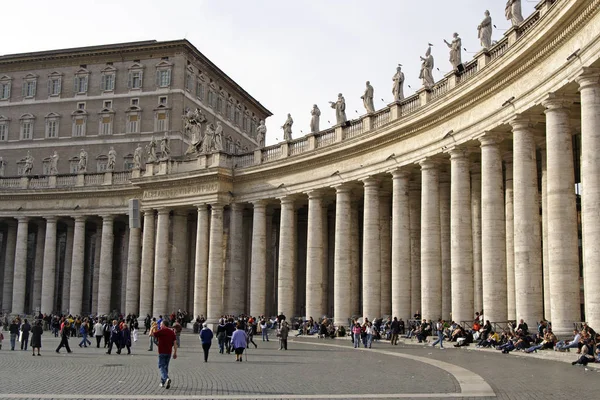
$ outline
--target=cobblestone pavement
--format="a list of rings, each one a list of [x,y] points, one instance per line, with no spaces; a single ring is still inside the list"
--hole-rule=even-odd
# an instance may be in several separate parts
[[[597,399],[599,370],[574,367],[567,363],[464,349],[441,350],[405,344],[393,346],[385,342],[375,343],[372,349],[353,349],[349,340],[319,340],[311,338],[290,338],[289,351],[278,351],[278,342],[263,342],[257,337],[258,349],[247,349],[247,360],[236,364],[234,355],[220,355],[214,341],[208,364],[203,362],[201,347],[196,335],[184,334],[178,359],[171,361],[170,373],[173,383],[170,390],[160,388],[156,352],[147,351],[148,338],[144,336],[133,346],[132,355],[105,355],[105,348],[78,348],[78,338],[69,339],[73,354],[54,353],[59,341],[46,333],[43,337],[42,357],[32,357],[29,351],[9,351],[9,341],[5,340],[0,355],[0,399],[150,399],[154,398],[185,399],[269,399],[332,398],[343,399],[436,398],[563,399]]]

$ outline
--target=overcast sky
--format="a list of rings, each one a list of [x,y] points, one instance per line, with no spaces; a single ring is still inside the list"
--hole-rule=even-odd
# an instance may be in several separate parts
[[[424,55],[428,42],[435,44],[432,51],[436,66],[434,76],[437,80],[451,69],[448,59],[448,49],[442,39],[451,40],[453,32],[458,32],[466,49],[473,54],[480,49],[476,27],[483,18],[484,10],[489,9],[495,26],[493,40],[499,40],[510,25],[504,16],[505,0],[425,0],[419,1],[397,0],[296,0],[292,1],[276,0],[260,1],[238,0],[151,0],[132,2],[113,0],[64,1],[30,0],[25,9],[20,1],[3,1],[3,38],[0,42],[0,54],[7,54],[153,39],[161,41],[187,38],[205,55],[270,110],[274,115],[267,120],[267,144],[283,140],[281,127],[289,111],[294,119],[293,138],[309,133],[310,111],[315,102],[322,111],[321,130],[331,126],[336,115],[327,102],[335,100],[340,91],[346,99],[348,119],[364,114],[361,97],[367,79],[374,86],[376,110],[392,101],[392,80],[397,64],[401,62],[406,77],[405,96],[410,95],[421,86],[418,78],[420,65],[419,56]],[[526,19],[533,11],[536,1],[523,0],[523,14]],[[474,55],[463,51],[463,63]]]

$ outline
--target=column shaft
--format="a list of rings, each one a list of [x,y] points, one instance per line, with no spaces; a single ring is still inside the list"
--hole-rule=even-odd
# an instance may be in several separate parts
[[[108,315],[111,311],[112,274],[113,264],[114,227],[113,229],[114,220],[112,215],[102,216],[102,238],[101,253],[99,273],[99,293],[103,293],[98,297],[98,315]],[[75,268],[75,260],[72,267]]]
[[[184,309],[187,302],[186,293],[187,295],[186,282],[188,271],[187,242],[187,211],[183,210],[177,210],[173,212],[172,221],[172,241],[169,268],[168,310],[172,312],[180,309]]]
[[[198,206],[198,217],[196,241],[195,270],[194,303],[194,316],[200,315],[207,316],[207,299],[208,277],[209,242],[209,215],[207,205],[203,204]]]
[[[447,321],[451,320],[452,300],[451,274],[450,225],[450,205],[451,191],[449,177],[444,174],[440,180],[439,188],[440,210],[441,255],[442,277],[442,309],[441,318]]]
[[[170,252],[169,239],[169,215],[170,211],[167,209],[158,209],[157,230],[155,250],[154,290],[153,299],[153,305],[152,310],[155,317],[161,315],[165,316],[169,314],[168,303],[169,256]]]
[[[141,228],[129,226],[128,260],[126,286],[125,310],[126,314],[134,314],[139,316],[140,289],[141,259],[140,261],[141,245],[140,241],[141,237]]]
[[[308,193],[308,224],[307,247],[306,284],[306,318],[313,317],[317,319],[326,314],[326,293],[324,289],[327,280],[323,281],[325,266],[324,261],[323,230],[324,226],[323,197],[322,193],[318,191],[312,191]]]
[[[8,224],[6,243],[6,252],[4,260],[3,292],[3,309],[8,310],[12,310],[14,268],[17,236],[17,224],[11,220]]]
[[[482,248],[481,195],[481,176],[480,164],[472,164],[471,179],[471,205],[472,227],[473,251],[474,296],[474,309],[479,312],[483,310],[483,293],[482,270]]]
[[[155,221],[155,214],[154,210],[144,210],[144,217],[143,236],[140,281],[140,297],[139,302],[140,316],[153,315],[157,315],[152,311],[154,278],[154,263],[156,238]]]
[[[351,189],[347,186],[336,186],[336,209],[334,257],[334,323],[339,326],[347,324],[351,315],[351,302],[352,292],[357,293],[358,288],[352,288],[350,284],[351,282],[350,270],[351,266],[351,219],[347,217],[351,214]]]
[[[230,229],[229,252],[229,268],[225,271],[226,297],[226,307],[225,312],[235,315],[246,312],[245,304],[246,294],[246,272],[244,262],[244,233],[243,229],[244,209],[244,205],[239,203],[235,203],[231,205],[230,214]]]
[[[95,240],[94,249],[94,261],[92,277],[92,297],[91,310],[96,310],[98,309],[99,285],[100,259],[101,257],[102,235],[102,228],[101,224],[96,224]]]
[[[392,173],[393,177],[392,210],[392,242],[391,251],[392,255],[391,264],[391,294],[392,316],[408,320],[411,315],[411,263],[410,240],[410,220],[409,195],[409,175],[406,171],[396,170]]]
[[[551,321],[551,298],[549,274],[549,260],[548,237],[548,219],[547,186],[547,175],[546,150],[545,141],[540,145],[541,169],[541,185],[542,207],[542,260],[543,278],[544,314],[544,318],[549,321]]]
[[[223,204],[217,203],[211,204],[211,216],[210,237],[209,250],[208,273],[207,310],[207,320],[212,323],[216,323],[223,312],[223,292],[224,278],[223,255]]]
[[[82,216],[75,217],[74,233],[71,268],[71,274],[69,302],[69,313],[73,315],[81,315],[82,311],[83,293],[84,270],[85,240],[85,229],[86,217]],[[110,296],[110,283],[109,281],[108,292],[102,292]],[[102,290],[107,289],[100,283]]]
[[[18,220],[15,257],[13,281],[12,308],[12,314],[21,314],[25,313],[26,278],[27,263],[28,217],[19,217]]]
[[[41,301],[40,312],[46,314],[51,313],[55,311],[54,302],[55,283],[56,271],[56,255],[57,233],[57,219],[54,217],[46,217],[46,225],[44,247],[42,278],[43,282],[41,293]]]
[[[41,303],[43,271],[43,265],[46,230],[45,222],[38,222],[37,225],[36,244],[35,255],[35,262],[33,280],[33,293],[31,307],[31,311],[34,312],[41,308]]]
[[[350,291],[348,295],[350,298],[349,302],[350,306],[350,316],[355,315],[360,315],[361,311],[361,288],[360,283],[361,279],[360,256],[360,233],[359,204],[357,199],[353,199],[351,194],[350,201],[350,235],[349,242],[351,248],[349,252],[349,266],[350,282]],[[336,215],[336,227],[338,220]]]
[[[266,296],[267,290],[266,286],[267,276],[267,236],[266,203],[263,201],[258,201],[253,204],[252,242],[251,261],[250,290],[250,315],[257,316],[266,314],[267,308],[266,304],[267,300]]]
[[[296,249],[296,215],[294,201],[292,197],[283,197],[281,201],[280,236],[279,247],[278,297],[278,313],[283,313],[290,316],[296,315],[296,280],[297,282]]]
[[[363,227],[363,245],[362,298],[363,302],[362,313],[363,318],[369,318],[372,320],[381,316],[381,299],[379,292],[381,281],[381,256],[380,223],[379,188],[380,182],[374,178],[368,178],[364,180],[364,204]]]
[[[514,206],[513,175],[513,158],[512,153],[504,155],[505,171],[505,204],[506,248],[507,282],[507,314],[509,320],[517,320],[516,309],[515,272],[514,261]]]
[[[409,193],[410,219],[410,236],[411,258],[411,316],[416,312],[421,310],[421,194],[420,185],[412,183]]]
[[[61,301],[61,311],[66,312],[70,309],[70,298],[71,276],[73,252],[74,236],[74,224],[69,220],[65,223],[67,223],[67,232],[66,239],[64,260],[63,265],[63,283]]]
[[[391,292],[392,288],[391,279],[391,209],[390,205],[391,199],[389,192],[384,191],[380,192],[379,201],[380,208],[379,212],[380,218],[380,244],[381,248],[380,263],[381,267],[380,288],[380,316],[390,315],[391,311]]]

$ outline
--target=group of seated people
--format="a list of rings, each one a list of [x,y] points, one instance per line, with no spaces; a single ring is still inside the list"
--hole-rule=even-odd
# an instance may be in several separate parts
[[[320,323],[315,321],[312,316],[308,320],[304,320],[299,324],[297,336],[304,335],[315,335],[321,338],[334,338],[338,336],[342,337],[346,336],[346,329],[342,326],[336,327],[331,320],[327,318],[323,318]]]

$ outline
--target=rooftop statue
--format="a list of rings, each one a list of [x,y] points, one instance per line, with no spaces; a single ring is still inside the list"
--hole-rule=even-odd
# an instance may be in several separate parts
[[[347,120],[345,110],[346,106],[345,104],[345,100],[341,92],[340,94],[339,92],[337,102],[329,102],[332,108],[336,109],[336,123],[337,125],[344,124]]]
[[[34,159],[31,155],[30,151],[28,151],[26,156],[24,159],[25,164],[24,165],[23,171],[23,175],[30,175],[32,171],[34,162]]]
[[[213,124],[209,123],[206,127],[203,138],[201,144],[201,152],[204,153],[208,153],[212,151],[214,144],[213,145],[215,134],[215,128]]]
[[[316,133],[319,131],[319,127],[321,111],[320,110],[316,104],[314,104],[311,113],[310,132],[312,133]]]
[[[487,9],[484,14],[485,14],[483,21],[479,24],[478,29],[478,38],[480,39],[481,45],[483,49],[488,49],[491,47],[492,37],[492,21],[490,13]]]
[[[505,11],[505,15],[507,20],[511,21],[512,26],[517,26],[522,23],[524,19],[522,15],[522,11],[521,0],[508,0],[506,6]]]
[[[202,148],[202,124],[208,121],[199,108],[197,108],[193,113],[189,108],[182,118],[184,122],[184,130],[190,138],[190,147],[186,150],[186,154],[195,153],[201,152]]]
[[[107,171],[114,171],[115,167],[116,167],[116,158],[117,154],[113,147],[111,145],[109,152],[108,151]]]
[[[460,37],[457,32],[453,34],[453,39],[451,43],[445,40],[444,41],[450,49],[450,53],[449,60],[454,70],[457,70],[458,66],[462,63],[461,58],[461,50],[462,46]]]
[[[140,144],[138,143],[133,155],[133,161],[134,165],[133,169],[141,169],[142,160],[143,156],[143,150]]]
[[[169,160],[171,151],[170,146],[170,140],[166,131],[164,136],[161,140],[161,159],[164,160]]]
[[[153,163],[157,161],[156,151],[157,145],[157,143],[154,137],[152,137],[150,142],[149,143],[146,147],[147,155],[147,162],[149,163]]]
[[[215,130],[214,137],[213,146],[215,151],[222,151],[223,149],[223,142],[222,138],[223,134],[223,128],[220,121],[217,121],[217,125]]]
[[[375,111],[374,106],[373,95],[374,97],[374,89],[370,83],[371,82],[367,81],[365,91],[362,97],[360,98],[363,100],[363,104],[368,114],[376,112]]]
[[[59,156],[56,150],[55,150],[50,158],[50,164],[49,173],[50,175],[54,175],[58,174],[58,166]]]
[[[258,143],[258,148],[262,148],[266,145],[265,144],[267,129],[264,120],[260,120],[259,125],[257,129],[257,134],[256,138]]]
[[[82,173],[85,173],[87,170],[88,153],[83,149],[82,148],[79,155],[78,172]]]
[[[394,102],[400,101],[404,99],[403,86],[405,78],[404,74],[401,70],[401,64],[399,64],[393,77],[393,88],[392,92],[394,96]]]
[[[283,139],[286,141],[291,141],[292,139],[292,130],[293,120],[291,116],[288,112],[287,119],[284,124],[281,128],[283,129]]]
[[[423,85],[426,90],[431,90],[435,83],[432,73],[434,66],[434,60],[431,54],[431,43],[426,52],[425,57],[419,57],[422,61],[421,69],[420,73],[419,78],[422,79]]]

